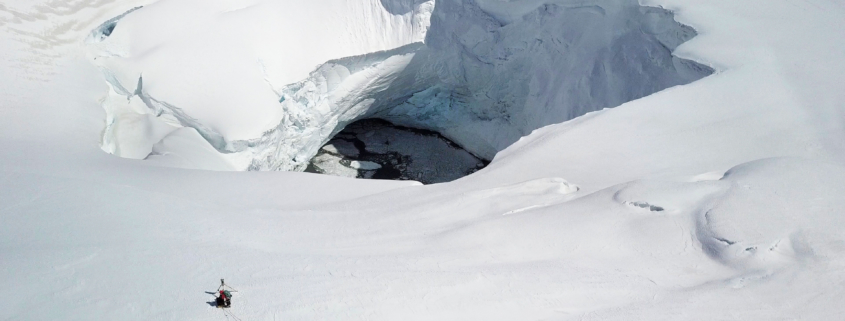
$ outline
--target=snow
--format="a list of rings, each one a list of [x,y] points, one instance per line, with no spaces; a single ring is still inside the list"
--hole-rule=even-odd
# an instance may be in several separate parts
[[[226,171],[235,170],[231,163],[226,162],[208,142],[203,139],[197,131],[192,128],[179,128],[163,138],[153,146],[151,151],[144,159],[153,162],[159,162],[166,166],[170,166],[182,168]]]
[[[134,7],[145,6],[122,18],[103,45],[132,29],[123,25],[154,24],[139,18],[147,7],[164,29],[171,17],[193,19],[192,30],[211,38],[209,27],[250,20],[257,31],[267,16],[281,13],[267,8],[301,7],[303,19],[274,23],[294,25],[317,15],[328,28],[298,28],[298,36],[318,38],[333,31],[328,25],[355,21],[344,9],[306,2],[214,1],[205,6],[189,1],[13,1],[0,4],[0,227],[0,280],[5,292],[0,319],[26,320],[227,319],[221,311],[208,305],[221,277],[237,289],[230,312],[243,320],[397,320],[574,320],[783,319],[838,320],[844,315],[845,225],[845,145],[844,138],[845,9],[839,1],[730,1],[648,0],[642,4],[671,10],[679,22],[694,28],[699,35],[676,47],[672,54],[712,67],[714,75],[557,124],[537,128],[496,154],[488,168],[451,183],[422,186],[413,182],[362,180],[294,172],[235,172],[175,168],[162,165],[212,169],[239,168],[236,157],[222,153],[211,137],[174,117],[149,117],[133,111],[142,105],[108,84],[100,62],[92,63],[90,31]],[[340,84],[343,93],[374,88],[406,69],[389,67],[378,53],[362,57],[380,57],[352,82]],[[497,2],[510,12],[534,12],[540,1],[475,1],[498,22],[515,25],[519,17],[496,15]],[[348,69],[341,58],[390,48],[363,48],[361,52],[343,52],[306,66],[293,82],[309,82],[313,66],[332,60]],[[401,15],[413,1],[394,1],[384,12]],[[112,74],[131,94],[139,79]],[[241,117],[270,118],[258,104]],[[194,19],[166,7],[179,5],[197,11]],[[190,46],[182,30],[173,34],[174,46]],[[248,80],[221,79],[256,92],[273,87],[248,88]],[[245,46],[207,56],[218,59],[239,50],[266,48]],[[233,117],[230,135],[258,129],[236,127],[241,118]],[[194,77],[211,76],[213,68],[190,60],[191,67],[209,71]],[[118,114],[128,116],[111,129],[105,121]],[[107,129],[124,138],[120,141],[102,140]],[[411,65],[400,51],[392,66]],[[180,88],[149,84],[145,70],[144,83],[165,92]],[[229,111],[209,114],[211,118],[226,119]],[[157,69],[182,68],[175,60]],[[148,161],[138,159],[149,148]],[[253,21],[244,17],[258,10]]]
[[[281,97],[278,92],[283,85],[302,80],[314,67],[331,59],[390,49],[422,40],[427,29],[433,1],[417,2],[403,7],[404,1],[371,0],[354,2],[339,0],[316,2],[163,0],[125,12],[95,28],[85,41],[96,65],[100,66],[114,90],[112,94],[141,98],[155,116],[171,117],[177,125],[194,128],[223,154],[247,154],[222,156],[241,170],[249,168],[256,160],[271,157],[278,140],[267,142],[267,132],[283,125],[284,110],[278,106]],[[110,118],[120,118],[120,108],[105,102],[104,109],[118,111],[106,114]],[[393,3],[390,12],[381,3]],[[103,138],[120,142],[121,136]],[[133,145],[137,142],[130,140],[122,144]],[[154,135],[146,138],[153,140],[162,138]],[[134,152],[125,157],[137,158]],[[138,149],[149,149],[143,143]]]

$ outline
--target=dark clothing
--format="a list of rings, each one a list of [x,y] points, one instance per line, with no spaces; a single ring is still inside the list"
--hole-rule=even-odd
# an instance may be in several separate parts
[[[229,294],[228,291],[221,291],[223,290],[219,291],[219,297],[216,298],[216,303],[218,307],[230,307],[231,305],[231,295],[226,295]]]

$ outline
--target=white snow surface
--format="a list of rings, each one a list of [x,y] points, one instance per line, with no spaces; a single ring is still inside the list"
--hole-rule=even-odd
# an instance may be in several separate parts
[[[358,180],[294,172],[223,172],[157,166],[155,158],[168,157],[176,164],[220,170],[235,163],[182,156],[174,151],[192,148],[192,156],[220,150],[204,135],[167,116],[147,125],[143,115],[122,119],[115,129],[137,126],[145,132],[126,145],[101,141],[111,111],[103,108],[103,102],[121,102],[121,114],[143,106],[105,83],[102,65],[91,64],[90,30],[136,6],[165,8],[176,1],[11,1],[0,4],[0,235],[0,283],[5,291],[0,320],[227,320],[226,314],[208,305],[221,277],[236,289],[230,314],[246,320],[839,320],[845,313],[845,215],[845,90],[845,6],[834,0],[708,0],[647,0],[643,4],[671,9],[679,22],[694,27],[699,35],[674,49],[674,54],[713,67],[717,73],[690,84],[671,88],[625,104],[538,129],[498,153],[488,168],[451,183],[421,186],[412,182]],[[257,10],[255,21],[238,15],[250,11],[247,2],[219,1],[197,6],[197,38],[209,27],[235,20],[258,22],[269,10]],[[154,154],[146,161],[103,154],[101,147]],[[346,19],[341,9],[322,16],[318,26]],[[312,2],[278,1],[308,15]],[[518,18],[498,15],[493,1],[478,1],[503,23]],[[273,118],[259,107],[237,117]],[[398,2],[387,11],[398,15],[415,3]],[[143,10],[125,16],[108,40],[121,34],[122,24]],[[537,1],[509,1],[510,6],[524,5],[536,10]],[[193,57],[166,66],[200,63]],[[311,28],[297,28],[316,37],[321,34]],[[208,52],[209,57],[223,58],[227,52]],[[230,135],[247,133],[234,126]],[[235,14],[207,14],[214,9]],[[158,84],[163,92],[179,90]],[[232,50],[259,50],[246,45]]]

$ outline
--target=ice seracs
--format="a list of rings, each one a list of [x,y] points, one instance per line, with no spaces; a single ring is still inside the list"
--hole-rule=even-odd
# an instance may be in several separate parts
[[[660,8],[645,7],[633,0],[555,1],[521,3],[517,11],[502,9],[515,5],[490,1],[463,1],[447,0],[431,1],[393,1],[346,3],[351,13],[338,21],[331,21],[322,41],[340,41],[328,51],[320,41],[297,38],[294,29],[274,20],[294,13],[325,21],[328,14],[309,16],[313,10],[334,10],[318,4],[295,8],[269,2],[236,9],[218,3],[189,18],[193,26],[151,25],[166,15],[180,15],[190,0],[169,0],[158,6],[149,6],[123,17],[110,36],[92,47],[113,88],[128,87],[119,94],[142,97],[156,118],[143,118],[155,123],[159,117],[171,118],[168,124],[194,128],[227,161],[240,170],[303,170],[319,148],[352,121],[376,117],[404,126],[436,131],[483,159],[492,159],[496,153],[537,128],[565,121],[595,110],[615,106],[676,85],[688,83],[710,74],[713,69],[672,55],[674,48],[695,35],[694,30],[675,21],[671,12]],[[279,39],[265,39],[257,36],[256,27],[278,29]],[[107,129],[105,141],[131,146],[133,142],[118,143],[121,129]],[[323,22],[309,20],[295,28],[315,28]],[[141,153],[125,154],[116,149],[103,147],[125,157],[139,157]],[[207,21],[212,14],[223,14],[224,20]],[[308,63],[323,63],[306,75]],[[338,30],[349,30],[353,35],[344,37]],[[147,134],[148,142],[162,138]]]
[[[433,127],[475,153],[488,158],[537,128],[571,119],[589,112],[622,104],[672,86],[688,83],[710,74],[713,69],[671,55],[675,48],[695,35],[694,30],[675,21],[672,12],[659,8],[641,6],[637,1],[625,0],[599,1],[528,1],[514,2],[504,11],[486,11],[509,5],[498,1],[467,1],[443,0],[438,2],[426,43],[440,58],[437,69],[441,90],[419,94],[447,105],[442,112],[450,121],[418,121],[394,110],[395,117],[420,126]],[[401,106],[412,115],[419,112],[419,97],[409,106]],[[502,18],[502,12],[525,12]]]
[[[317,2],[162,0],[111,19],[94,30],[88,38],[87,45],[92,59],[103,71],[114,96],[139,97],[148,105],[145,113],[156,116],[149,122],[156,122],[162,117],[170,118],[167,123],[193,128],[219,152],[221,158],[243,171],[254,164],[275,163],[263,150],[273,150],[284,137],[268,133],[281,124],[285,114],[279,104],[280,96],[276,91],[285,85],[301,80],[316,66],[331,59],[390,49],[422,40],[428,27],[429,17],[433,2],[421,2],[391,13],[377,0],[351,2],[338,0]],[[103,141],[113,143],[122,136],[120,132],[107,127]],[[124,157],[143,158],[134,153],[126,154],[105,144],[104,149]],[[128,109],[118,105],[104,107],[112,118],[120,113],[115,109]]]

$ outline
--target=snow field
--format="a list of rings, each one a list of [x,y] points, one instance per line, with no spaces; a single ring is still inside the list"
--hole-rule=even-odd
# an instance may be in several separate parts
[[[540,128],[496,155],[489,167],[452,183],[422,186],[406,182],[365,181],[289,172],[217,172],[153,166],[155,162],[115,157],[98,149],[107,116],[100,103],[110,95],[100,70],[92,67],[79,43],[54,39],[82,40],[102,22],[142,3],[72,2],[73,11],[51,1],[37,6],[14,2],[1,6],[0,114],[0,282],[7,292],[0,318],[34,320],[148,319],[191,320],[226,319],[207,303],[221,276],[238,289],[231,311],[243,320],[369,319],[374,320],[582,320],[775,319],[839,320],[842,315],[845,245],[841,230],[845,175],[840,80],[845,73],[843,7],[836,1],[663,1],[646,3],[674,10],[680,22],[695,27],[699,35],[675,49],[676,54],[715,67],[716,75],[557,125]],[[56,20],[71,26],[62,33],[50,33]],[[171,132],[172,138],[193,135],[190,129]],[[151,150],[169,145],[167,138]]]

